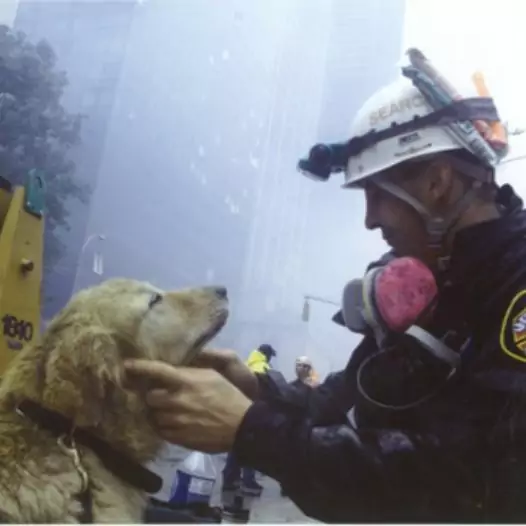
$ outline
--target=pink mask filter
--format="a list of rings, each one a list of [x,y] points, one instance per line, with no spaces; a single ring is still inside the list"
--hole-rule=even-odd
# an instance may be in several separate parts
[[[403,332],[416,323],[435,298],[438,291],[436,281],[430,269],[418,259],[407,257],[402,257],[393,260],[383,267],[375,269],[373,278],[370,282],[372,290],[367,291],[368,286],[363,289],[365,305],[372,304],[368,314],[374,316],[374,311],[376,310],[383,325],[390,330],[396,332]]]

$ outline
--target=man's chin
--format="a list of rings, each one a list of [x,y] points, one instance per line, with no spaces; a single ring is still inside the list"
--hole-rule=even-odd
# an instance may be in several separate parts
[[[396,256],[396,258],[409,257],[417,259],[427,264],[427,259],[428,261],[430,255],[421,250],[414,250],[409,247],[397,246],[394,244],[390,245]]]

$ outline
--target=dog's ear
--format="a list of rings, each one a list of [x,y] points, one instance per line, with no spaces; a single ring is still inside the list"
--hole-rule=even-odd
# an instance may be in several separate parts
[[[98,324],[71,323],[61,327],[55,335],[51,334],[44,341],[47,357],[44,367],[43,389],[42,393],[43,401],[46,405],[72,418],[79,427],[94,427],[101,423],[104,417],[104,411],[111,410],[113,397],[123,389],[124,370],[123,365],[123,342],[110,331]]]

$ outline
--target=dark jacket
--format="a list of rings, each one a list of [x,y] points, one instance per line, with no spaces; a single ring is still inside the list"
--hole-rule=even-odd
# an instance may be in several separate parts
[[[302,396],[308,396],[308,392],[313,388],[305,382],[298,378],[289,383],[289,385],[302,393]]]
[[[510,207],[502,218],[464,229],[456,236],[449,271],[440,285],[440,297],[431,329],[438,337],[448,333],[450,342],[463,342],[471,336],[471,343],[463,350],[461,371],[426,402],[406,411],[377,410],[362,397],[356,383],[357,370],[364,360],[377,351],[374,341],[367,335],[353,354],[346,369],[303,397],[289,393],[283,385],[274,384],[271,377],[261,380],[263,399],[254,403],[247,413],[237,435],[235,449],[241,461],[278,480],[291,498],[306,514],[326,522],[377,522],[388,521],[417,522],[526,522],[526,350],[526,212]],[[373,386],[389,401],[411,394],[393,362],[384,368],[388,373],[372,374]],[[356,427],[350,424],[347,413],[354,405]],[[420,367],[420,358],[408,352],[413,366]]]

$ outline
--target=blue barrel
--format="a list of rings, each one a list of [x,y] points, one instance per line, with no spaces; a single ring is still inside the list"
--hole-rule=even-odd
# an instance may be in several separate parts
[[[216,476],[216,472],[212,460],[209,456],[202,453],[194,452],[190,456],[176,471],[171,491],[169,502],[174,505],[186,505],[190,504],[201,503],[209,505],[213,492]]]

